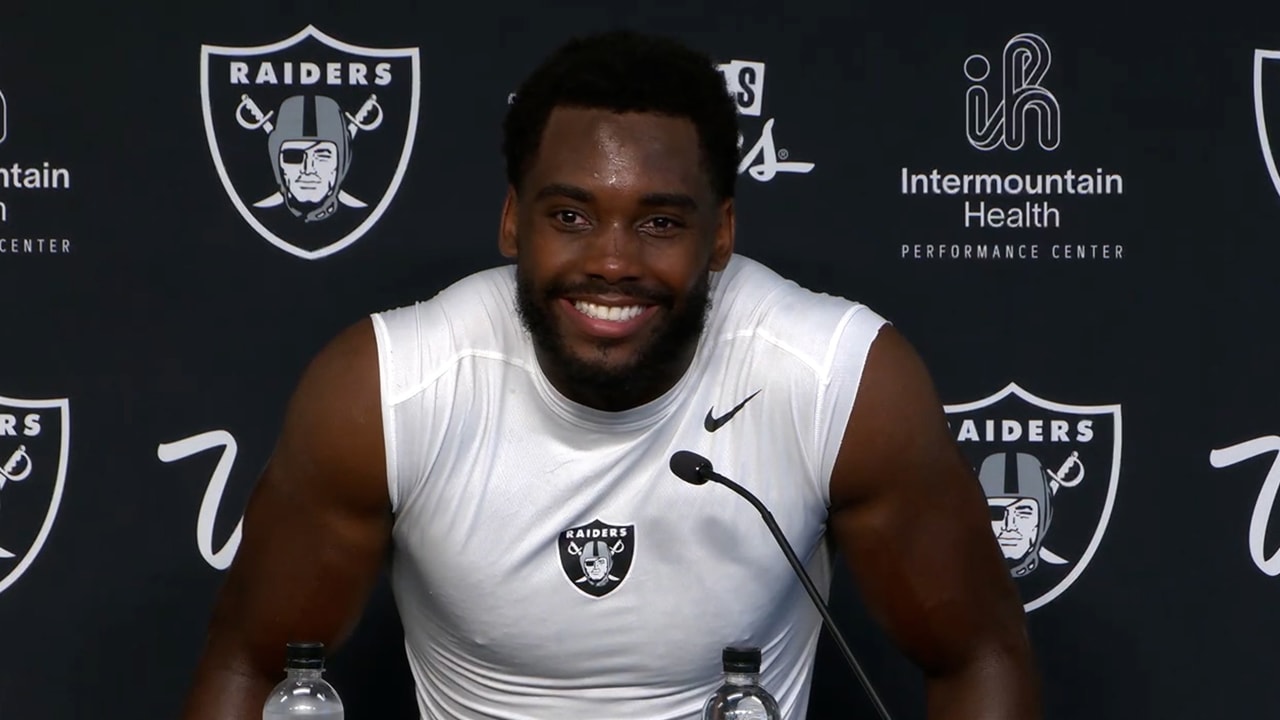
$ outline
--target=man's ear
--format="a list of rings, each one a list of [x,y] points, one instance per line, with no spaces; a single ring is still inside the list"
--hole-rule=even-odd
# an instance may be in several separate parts
[[[715,271],[723,270],[727,265],[734,251],[735,236],[734,235],[735,215],[733,198],[729,198],[724,201],[718,211],[720,216],[714,240],[710,262],[711,269]]]
[[[513,259],[518,255],[517,231],[518,215],[518,201],[515,188],[509,186],[504,203],[500,222],[499,245],[500,253],[505,257]]]

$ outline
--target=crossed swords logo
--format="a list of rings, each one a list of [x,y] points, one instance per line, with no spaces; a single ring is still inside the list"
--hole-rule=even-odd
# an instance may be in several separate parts
[[[0,465],[0,490],[8,482],[22,482],[31,474],[33,465],[24,445],[20,445],[9,457],[2,467]],[[0,546],[0,559],[8,559],[16,556]]]
[[[571,540],[566,549],[569,554],[580,557],[584,549]],[[618,540],[614,545],[608,548],[611,557],[625,550],[625,545],[622,540]],[[585,574],[574,583],[580,584],[590,581],[589,576]],[[619,582],[621,579],[608,572],[606,576],[607,580]],[[598,558],[596,562],[600,562]]]
[[[1072,451],[1056,472],[1046,469],[1046,473],[1051,477],[1049,485],[1051,496],[1055,498],[1059,489],[1063,487],[1076,487],[1083,479],[1085,475],[1085,467],[1077,451]],[[1041,545],[1039,557],[1047,563],[1055,565],[1064,565],[1069,562]],[[1078,472],[1068,480],[1068,476],[1074,468],[1078,468]]]
[[[354,139],[360,131],[368,132],[375,130],[382,124],[384,114],[375,94],[371,94],[354,116],[346,112],[342,114],[349,120],[346,126],[350,139]],[[247,93],[241,95],[241,100],[235,112],[237,122],[243,128],[250,131],[256,131],[260,129],[269,135],[275,128],[271,120],[276,111],[263,112]],[[344,206],[355,208],[366,208],[367,204],[343,190],[339,190],[338,199]],[[278,191],[252,205],[258,208],[276,207],[284,202],[283,196]],[[368,119],[372,113],[374,118]]]

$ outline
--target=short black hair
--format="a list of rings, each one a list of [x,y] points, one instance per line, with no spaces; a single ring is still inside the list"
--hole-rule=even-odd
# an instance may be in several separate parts
[[[704,165],[718,201],[734,197],[739,151],[736,103],[710,57],[670,38],[625,30],[615,30],[569,40],[539,65],[519,87],[503,122],[503,148],[508,182],[518,189],[538,150],[547,119],[555,107],[602,109],[618,112],[645,112],[690,119],[697,130]]]

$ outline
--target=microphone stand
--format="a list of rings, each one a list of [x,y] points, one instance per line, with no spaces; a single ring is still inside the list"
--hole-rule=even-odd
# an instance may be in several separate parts
[[[771,513],[760,500],[733,481],[705,467],[699,470],[706,477],[724,485],[749,502],[760,514],[809,595],[813,600],[832,638],[857,678],[880,717],[884,720],[890,720],[889,714],[862,668],[841,635],[837,630],[833,619],[824,603],[820,601],[820,595]]]
[[[748,501],[760,514],[821,616],[823,623],[863,688],[881,720],[891,720],[888,711],[840,633],[826,606],[803,566],[767,507],[751,493],[733,481],[715,472],[709,460],[690,451],[682,450],[674,453],[669,460],[670,469],[677,477],[693,485],[701,485],[711,479],[725,486]]]

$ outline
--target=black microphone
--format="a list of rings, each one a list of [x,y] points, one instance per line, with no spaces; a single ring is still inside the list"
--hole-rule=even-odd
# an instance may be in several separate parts
[[[837,645],[882,720],[891,720],[888,712],[850,649],[842,637],[812,581],[770,512],[758,498],[731,480],[715,472],[712,464],[708,459],[690,451],[682,450],[674,453],[669,460],[670,469],[679,478],[693,485],[702,485],[711,479],[727,487],[751,503],[760,514],[821,615],[824,625]]]

